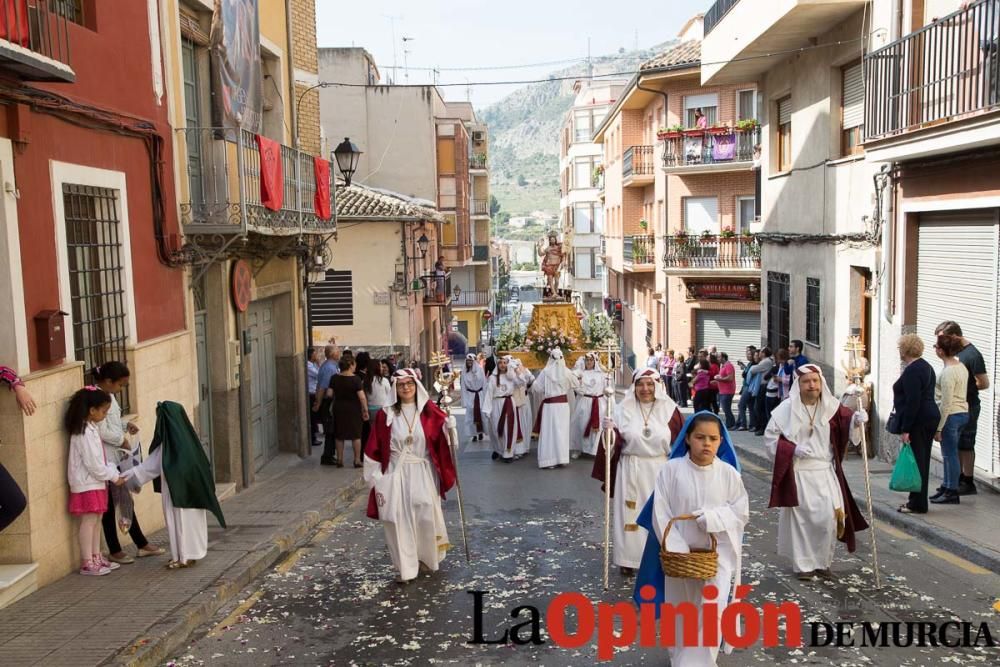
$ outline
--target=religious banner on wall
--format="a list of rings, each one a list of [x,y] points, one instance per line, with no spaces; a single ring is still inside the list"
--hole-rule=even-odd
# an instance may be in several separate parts
[[[212,57],[213,93],[214,97],[213,117],[214,125],[231,128],[242,128],[255,133],[261,131],[262,109],[262,84],[258,6],[257,0],[215,0],[210,37]]]
[[[724,300],[747,301],[759,301],[760,297],[759,283],[753,282],[700,282],[684,281],[688,300]]]

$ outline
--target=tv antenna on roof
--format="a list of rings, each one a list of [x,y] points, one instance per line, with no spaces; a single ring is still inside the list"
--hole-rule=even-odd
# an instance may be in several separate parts
[[[415,38],[404,36],[402,36],[401,39],[403,43],[404,67],[404,77],[408,84],[408,56],[411,51],[407,47],[407,42],[414,41]]]

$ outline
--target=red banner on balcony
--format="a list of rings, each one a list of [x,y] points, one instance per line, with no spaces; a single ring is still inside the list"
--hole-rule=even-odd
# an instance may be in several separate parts
[[[283,173],[281,153],[281,145],[275,141],[259,135],[255,135],[258,146],[260,161],[260,196],[262,205],[268,209],[276,211],[281,209],[283,202]]]
[[[0,20],[0,37],[23,47],[29,47],[29,29],[28,6],[27,0],[1,0],[3,16]]]
[[[314,157],[315,188],[314,203],[314,209],[316,216],[320,219],[325,221],[331,218],[330,173],[330,162],[320,157]]]

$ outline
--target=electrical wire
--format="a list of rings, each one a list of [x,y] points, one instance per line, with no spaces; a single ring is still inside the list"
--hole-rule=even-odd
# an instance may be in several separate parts
[[[430,86],[443,87],[461,87],[507,85],[524,85],[557,81],[574,81],[580,79],[581,75],[571,76],[550,76],[543,78],[494,81],[413,84],[376,84],[337,82],[326,81],[318,83],[313,87],[320,88],[335,86],[340,87],[368,87],[390,86],[400,88],[422,88]],[[700,67],[771,58],[777,56],[792,55],[818,49],[851,44],[862,40],[864,38],[855,38],[819,44],[756,55],[711,62],[693,62],[689,65]],[[599,74],[594,74],[592,79],[612,77],[632,76],[643,71],[640,69]]]

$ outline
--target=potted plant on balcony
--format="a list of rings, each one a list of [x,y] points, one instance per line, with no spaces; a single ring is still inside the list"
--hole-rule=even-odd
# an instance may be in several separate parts
[[[640,219],[639,223],[640,228],[644,231],[648,229],[648,222],[646,219]]]
[[[705,244],[711,243],[714,239],[714,235],[708,230],[704,230],[701,234],[700,238],[702,243]]]
[[[690,237],[685,231],[679,230],[673,236],[673,254],[678,266],[684,267],[688,265],[688,259],[690,252]]]
[[[592,173],[592,187],[600,187],[601,183],[601,178],[604,173],[604,169],[603,165],[599,165],[595,166]]]
[[[755,130],[759,125],[758,121],[752,117],[748,119],[742,119],[736,122],[736,130],[739,132],[749,132]]]
[[[678,124],[662,128],[658,132],[658,139],[662,140],[671,139],[675,139],[681,137],[684,129],[682,125]]]
[[[735,231],[732,226],[726,226],[721,232],[720,237],[727,239],[733,239],[736,235]]]

